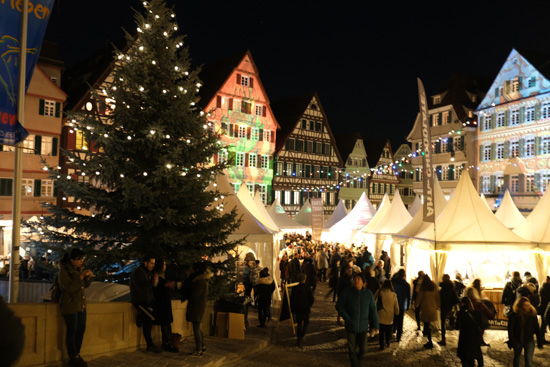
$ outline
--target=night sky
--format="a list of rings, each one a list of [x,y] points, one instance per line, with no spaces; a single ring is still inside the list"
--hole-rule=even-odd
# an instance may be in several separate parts
[[[434,4],[428,1],[409,2],[293,1],[195,1],[173,0],[181,32],[186,35],[191,57],[196,64],[209,63],[249,48],[260,72],[260,77],[271,101],[313,91],[318,93],[334,134],[360,131],[366,140],[391,139],[394,150],[404,141],[413,125],[418,108],[417,77],[422,78],[428,95],[437,93],[455,71],[464,71],[495,78],[512,48],[523,49],[550,54],[550,29],[547,18],[550,10],[550,1],[441,1]],[[141,2],[136,0],[57,0],[45,39],[59,42],[65,63],[69,67],[122,36],[121,28],[135,30],[132,8],[142,10]]]

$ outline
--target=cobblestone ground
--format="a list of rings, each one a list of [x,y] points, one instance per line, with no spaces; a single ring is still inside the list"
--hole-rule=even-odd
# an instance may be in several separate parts
[[[273,330],[273,341],[268,347],[252,355],[245,357],[242,361],[226,366],[239,366],[245,363],[249,365],[270,367],[291,366],[345,366],[349,365],[344,328],[336,324],[336,312],[332,300],[324,297],[328,290],[327,284],[322,283],[317,286],[315,294],[315,303],[312,311],[309,329],[305,339],[304,348],[300,350],[296,345],[296,339],[292,334],[289,321],[280,324],[278,332]],[[461,362],[456,356],[456,351],[458,336],[458,331],[448,331],[447,336],[447,346],[441,346],[436,343],[440,338],[439,332],[434,333],[434,349],[425,351],[422,347],[426,341],[420,332],[417,332],[413,314],[408,314],[405,319],[404,334],[400,343],[393,342],[390,348],[380,351],[378,345],[378,340],[369,340],[367,352],[362,366],[461,366]],[[513,352],[507,348],[504,343],[507,338],[506,330],[486,330],[485,340],[491,347],[482,347],[485,367],[512,366]],[[535,349],[534,366],[550,366],[550,345],[541,350]]]

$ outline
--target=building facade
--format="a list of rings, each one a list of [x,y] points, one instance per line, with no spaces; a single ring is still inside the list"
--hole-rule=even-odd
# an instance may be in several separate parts
[[[273,160],[277,130],[279,126],[271,110],[270,102],[260,79],[258,70],[249,50],[216,63],[204,67],[199,76],[205,87],[201,89],[199,105],[208,115],[209,121],[213,123],[215,130],[220,132],[221,140],[226,148],[213,158],[215,162],[225,162],[227,166],[225,173],[237,193],[241,185],[246,184],[251,193],[259,192],[263,203],[267,204],[271,202],[271,197],[273,174]]]
[[[487,87],[490,83],[483,77],[465,73],[455,73],[441,90],[428,98],[428,109],[431,139],[431,148],[433,167],[442,189],[447,199],[452,195],[458,183],[461,173],[465,169],[474,169],[477,165],[477,151],[476,144],[478,123],[474,112],[485,93]],[[417,195],[423,196],[421,143],[422,137],[420,115],[417,115],[413,128],[407,138],[412,147],[412,165],[414,170],[413,189]],[[474,181],[476,175],[471,175]]]
[[[363,192],[368,193],[368,179],[370,171],[367,159],[367,155],[362,136],[358,133],[352,134],[336,135],[337,146],[343,160],[344,164],[340,177],[339,199],[343,200],[347,209],[352,209]]]
[[[281,131],[277,140],[275,156],[275,175],[273,179],[273,186],[274,196],[281,204],[287,213],[293,215],[297,213],[308,198],[323,198],[325,214],[331,214],[338,202],[339,174],[342,167],[342,161],[326,116],[317,94],[313,93],[280,101],[274,102],[273,107],[277,120],[281,126]]]
[[[398,185],[398,189],[403,202],[406,207],[410,208],[416,196],[413,188],[414,168],[412,165],[412,152],[410,146],[407,144],[401,144],[394,155],[396,167],[401,181]]]
[[[370,168],[369,186],[368,197],[374,207],[377,208],[386,193],[392,198],[398,186],[401,182],[393,154],[391,145],[389,140],[384,141],[369,141],[365,144],[367,152],[368,164]]]
[[[29,133],[28,137],[21,143],[23,155],[22,160],[22,186],[18,188],[13,188],[14,170],[14,146],[0,145],[0,220],[11,220],[13,207],[13,190],[17,189],[21,190],[21,216],[23,220],[44,214],[42,206],[43,202],[55,203],[54,180],[48,177],[49,173],[45,168],[42,158],[49,167],[56,167],[59,163],[59,144],[62,126],[63,106],[67,96],[61,88],[61,73],[63,65],[56,45],[48,42],[44,42],[41,51],[39,59],[28,88],[25,99],[24,126]]]
[[[531,211],[547,188],[550,178],[550,70],[548,66],[550,56],[518,51],[513,49],[478,108],[479,124],[479,134],[477,142],[477,150],[479,159],[478,170],[478,189],[487,198],[492,209],[498,208],[499,199],[508,188],[519,210],[526,213]]]

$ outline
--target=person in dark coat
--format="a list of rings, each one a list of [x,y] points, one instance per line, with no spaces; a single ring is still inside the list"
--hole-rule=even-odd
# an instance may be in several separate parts
[[[303,340],[308,328],[311,307],[314,302],[313,294],[311,288],[306,284],[307,280],[307,276],[302,273],[298,275],[299,284],[293,288],[290,301],[292,311],[295,315],[295,321],[297,324],[297,344],[301,349],[303,346]]]
[[[269,309],[271,306],[272,294],[275,289],[275,284],[272,277],[269,275],[269,271],[267,267],[260,271],[259,276],[256,287],[257,297],[257,301],[258,319],[260,323],[258,326],[264,329],[269,313],[270,315]]]
[[[520,367],[521,352],[524,351],[525,367],[532,367],[535,343],[534,337],[536,334],[539,350],[543,347],[542,339],[540,335],[540,328],[538,322],[536,309],[532,306],[527,297],[521,297],[513,304],[513,312],[510,316],[508,322],[508,344],[509,348],[513,348],[514,352],[513,367]]]
[[[459,299],[455,291],[454,285],[451,280],[449,274],[444,274],[442,278],[442,282],[439,284],[440,288],[440,294],[441,310],[440,314],[441,330],[441,341],[438,343],[444,347],[446,344],[446,320],[448,316],[451,312],[453,307],[454,306],[459,303]]]
[[[281,283],[280,285],[282,290],[289,277],[288,262],[288,258],[286,254],[287,253],[284,253],[279,263],[279,267]]]
[[[390,279],[391,273],[391,263],[390,258],[387,252],[383,250],[381,254],[380,260],[384,262],[383,268],[384,272],[384,276],[386,279]],[[382,280],[381,283],[383,283]]]
[[[537,310],[538,315],[541,315],[542,322],[541,325],[541,334],[544,344],[547,344],[547,341],[545,339],[545,335],[548,324],[545,314],[547,308],[550,303],[550,276],[547,276],[545,281],[540,288],[540,304]]]
[[[306,275],[306,285],[310,286],[311,287],[313,292],[315,292],[316,287],[317,283],[317,272],[311,257],[307,257],[309,258],[304,259],[301,270],[302,273]]]
[[[481,314],[479,310],[475,310],[469,298],[464,296],[460,301],[460,310],[457,315],[457,328],[459,331],[459,336],[457,350],[457,355],[461,360],[463,367],[475,367],[475,360],[478,360],[478,366],[483,366],[483,357],[481,347],[483,344],[480,327],[481,321]]]
[[[193,277],[190,296],[187,305],[186,316],[186,320],[192,323],[195,342],[195,351],[188,354],[195,357],[201,357],[206,349],[204,345],[204,337],[201,328],[201,324],[206,307],[209,283],[212,273],[208,270],[205,262],[195,262],[192,267]]]
[[[59,305],[66,325],[66,344],[68,352],[70,366],[84,367],[88,365],[80,356],[80,351],[86,326],[86,305],[85,288],[90,286],[93,275],[92,271],[83,269],[83,264],[85,255],[83,251],[74,247],[69,253],[66,253],[60,262],[60,267],[58,275],[58,281],[61,294]]]
[[[364,251],[361,258],[361,263],[360,265],[362,269],[365,269],[365,267],[370,266],[372,267],[374,264],[374,259],[371,253],[369,252],[367,247],[365,247]]]
[[[162,352],[159,348],[155,346],[152,340],[151,333],[154,315],[153,308],[154,304],[152,272],[155,266],[156,261],[154,256],[150,255],[146,255],[142,257],[142,264],[133,271],[130,278],[130,288],[131,302],[136,309],[137,313],[136,323],[138,327],[142,325],[143,334],[147,344],[147,351],[158,353]]]
[[[339,256],[336,256],[337,252],[333,252],[333,256],[331,258],[327,278],[328,276],[329,282],[329,287],[330,289],[326,296],[328,298],[332,292],[332,301],[335,302],[337,295],[337,286],[339,278],[339,266],[338,262],[339,260]]]
[[[298,281],[298,276],[301,272],[301,267],[298,253],[295,253],[292,259],[288,264],[290,277],[290,283],[294,283]]]
[[[411,288],[410,284],[406,280],[406,274],[404,269],[400,269],[393,278],[392,281],[398,301],[399,309],[399,314],[395,316],[394,321],[394,330],[397,334],[396,337],[396,341],[400,342],[403,332],[403,324],[405,312],[408,310],[411,302]]]
[[[361,365],[361,360],[366,349],[366,336],[369,329],[375,332],[379,332],[379,322],[376,303],[372,292],[364,287],[364,279],[362,273],[356,273],[353,277],[353,286],[346,288],[338,299],[336,306],[338,312],[344,320],[347,338],[347,343],[350,361],[352,367]]]
[[[517,289],[522,286],[522,280],[518,271],[514,271],[512,275],[512,279],[506,283],[502,293],[501,302],[504,306],[504,316],[507,318],[512,311],[512,307],[517,298]]]
[[[426,274],[422,271],[418,271],[418,276],[417,278],[413,280],[412,293],[412,303],[415,313],[415,318],[417,325],[417,331],[421,331],[420,318],[420,308],[417,303],[417,299],[422,281],[425,275]]]
[[[175,281],[167,281],[165,278],[166,264],[164,260],[160,259],[155,259],[155,266],[153,270],[153,289],[155,318],[156,316],[155,324],[159,325],[161,329],[162,343],[162,349],[170,352],[177,353],[178,349],[172,344],[171,339],[172,330],[171,325],[173,321],[172,305],[171,301],[170,290],[175,288]]]
[[[374,275],[374,271],[371,266],[367,266],[363,271],[364,277],[366,284],[366,288],[368,289],[374,294],[378,291],[381,286],[381,284],[378,280]]]

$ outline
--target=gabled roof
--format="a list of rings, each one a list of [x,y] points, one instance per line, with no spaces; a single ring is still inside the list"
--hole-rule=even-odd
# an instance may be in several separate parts
[[[332,141],[336,141],[329,124],[328,119],[317,92],[309,93],[272,102],[271,105],[275,117],[281,128],[277,135],[275,153],[279,153],[284,146],[288,138],[301,119],[312,100],[315,98],[318,109],[319,108],[327,123],[324,124]],[[342,157],[335,143],[334,149],[339,161],[342,162]]]
[[[338,150],[343,160],[345,166],[347,160],[349,156],[353,151],[355,146],[356,140],[363,139],[361,134],[357,132],[354,133],[342,134],[335,135],[336,145],[337,143]]]
[[[436,104],[433,103],[433,98],[428,98],[428,109],[432,109],[448,105],[452,105],[455,113],[461,121],[468,116],[465,109],[475,110],[483,98],[483,97],[493,81],[488,77],[460,71],[454,73],[451,77],[439,91],[433,95],[441,94],[442,98],[440,103]],[[473,102],[472,96],[476,97]]]
[[[202,109],[206,108],[207,104],[213,99],[216,94],[231,75],[234,69],[237,68],[247,54],[250,55],[250,51],[246,50],[235,53],[228,57],[219,60],[210,64],[203,65],[199,74],[199,78],[203,85],[200,89],[199,93],[200,99],[198,104]],[[252,63],[254,63],[251,57],[250,58]],[[254,67],[256,69],[255,64]]]
[[[109,43],[105,48],[100,50],[83,61],[67,70],[64,74],[62,82],[62,89],[67,92],[68,96],[65,109],[72,110],[79,110],[84,103],[88,100],[90,89],[97,89],[104,82],[114,69],[115,61],[115,50],[125,50],[131,45],[126,38],[121,38],[113,44]]]
[[[550,79],[550,55],[524,49],[516,49],[517,52],[531,63],[545,78]]]
[[[389,144],[389,140],[377,140],[371,141],[364,142],[364,144],[367,155],[368,164],[371,169],[377,167],[382,153],[386,145]],[[393,151],[392,154],[393,156]]]

